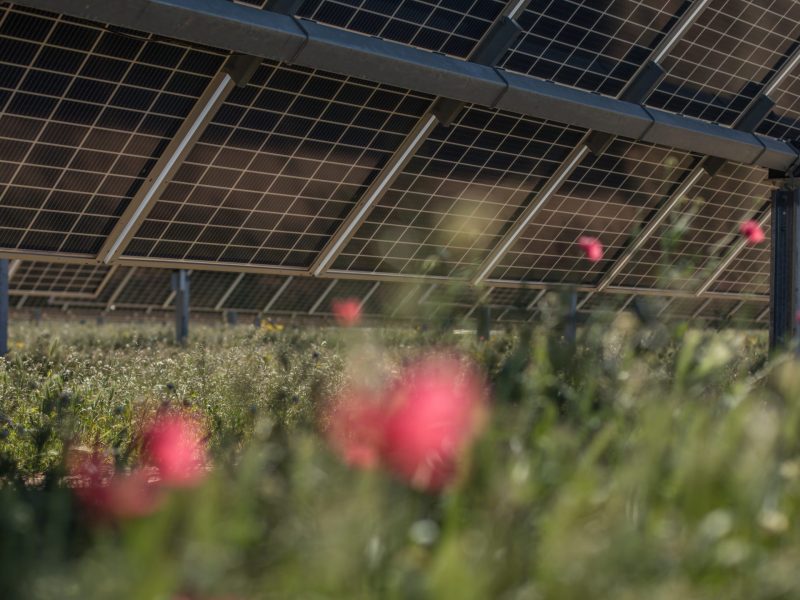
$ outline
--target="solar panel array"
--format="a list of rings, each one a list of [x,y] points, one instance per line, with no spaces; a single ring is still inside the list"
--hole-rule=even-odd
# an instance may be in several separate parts
[[[230,52],[27,8],[22,4],[0,3],[0,254],[12,258],[11,292],[17,306],[168,312],[174,303],[168,267],[192,269],[192,310],[330,317],[333,298],[356,297],[368,315],[387,318],[434,314],[442,306],[466,316],[488,303],[499,320],[522,321],[540,314],[545,290],[576,289],[582,313],[628,310],[639,297],[672,297],[658,311],[687,318],[763,322],[769,291],[769,239],[734,253],[741,221],[763,216],[772,187],[763,168],[727,162],[712,176],[696,176],[702,155],[619,137],[600,153],[584,152],[552,191],[547,186],[590,133],[575,126],[469,104],[451,122],[428,129],[384,187],[378,185],[414,133],[429,119],[436,99],[424,93],[289,64],[263,60],[248,83],[229,92],[124,242],[119,259],[103,265],[99,251],[141,190],[150,184],[157,161],[225,66]],[[800,4],[792,0],[548,0],[532,2],[489,0],[308,0],[298,4],[298,18],[467,60],[502,16],[513,13],[523,32],[496,64],[508,71],[617,98],[649,61],[657,60],[666,74],[643,104],[732,127],[759,95],[768,92],[775,104],[757,131],[787,141],[800,134],[800,71],[793,60],[800,38]],[[324,277],[310,277],[314,262],[377,186],[380,193],[338,249]],[[486,288],[467,285],[530,205],[539,208],[487,274]],[[599,238],[606,250],[601,261],[589,262],[575,242],[581,235]],[[693,181],[653,233],[637,239],[686,180]],[[236,0],[253,9],[270,9],[268,0]],[[689,12],[699,8],[695,19],[681,25]]]

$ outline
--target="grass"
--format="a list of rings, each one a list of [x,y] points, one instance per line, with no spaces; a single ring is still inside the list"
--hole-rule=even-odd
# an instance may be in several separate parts
[[[560,598],[800,598],[800,536],[800,369],[786,356],[767,362],[762,334],[734,331],[711,333],[680,326],[644,325],[627,315],[599,317],[581,328],[576,346],[565,343],[555,322],[495,334],[487,343],[438,331],[305,329],[196,328],[188,349],[172,346],[167,329],[150,326],[51,325],[14,331],[17,348],[0,370],[0,410],[5,421],[0,437],[0,598],[459,598],[541,599]],[[491,422],[464,463],[458,482],[442,494],[422,494],[381,471],[350,470],[331,452],[318,430],[325,400],[349,380],[393,371],[429,347],[455,347],[482,365],[492,386]],[[214,466],[202,487],[171,492],[165,505],[149,516],[106,525],[88,521],[63,481],[66,444],[110,446],[122,467],[137,460],[141,423],[166,404],[194,413],[206,425]]]

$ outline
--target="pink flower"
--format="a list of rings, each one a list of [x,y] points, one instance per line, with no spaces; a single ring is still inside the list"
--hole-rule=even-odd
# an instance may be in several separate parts
[[[386,416],[385,406],[380,403],[380,398],[371,397],[366,390],[355,390],[349,389],[344,392],[334,405],[326,431],[329,443],[347,465],[365,469],[371,469],[377,467],[380,461],[380,454],[383,441]]]
[[[197,423],[186,416],[178,414],[167,414],[159,417],[144,433],[144,454],[146,461],[157,469],[162,483],[177,487],[188,487],[198,484],[205,475],[206,457],[201,431]]]
[[[102,520],[109,519],[123,519],[144,516],[151,513],[157,508],[160,501],[159,489],[149,481],[149,476],[144,470],[138,469],[127,474],[116,473],[109,457],[97,450],[90,454],[74,459],[69,466],[70,475],[73,492],[84,508],[94,518]]]
[[[412,364],[402,373],[389,393],[390,412],[386,425],[382,458],[388,468],[416,488],[433,491],[441,489],[454,480],[460,458],[481,427],[487,404],[487,391],[475,369],[462,365],[455,357],[432,355]]]
[[[740,233],[747,238],[747,243],[751,245],[756,245],[764,241],[765,235],[763,230],[757,221],[753,220],[744,221],[740,226]]]
[[[588,259],[593,262],[599,262],[603,257],[603,247],[600,241],[596,238],[588,236],[581,236],[578,240],[578,244],[585,254]]]
[[[335,317],[339,324],[345,326],[352,326],[356,324],[360,321],[361,313],[361,304],[359,300],[352,298],[346,299],[335,299],[332,303],[332,309]]]
[[[382,466],[417,489],[437,492],[452,482],[456,476],[461,458],[483,423],[488,401],[487,391],[476,369],[470,366],[464,366],[457,358],[441,355],[430,355],[408,366],[389,387],[370,394],[364,391],[346,390],[333,409],[326,433],[330,444],[348,465],[368,469]]]

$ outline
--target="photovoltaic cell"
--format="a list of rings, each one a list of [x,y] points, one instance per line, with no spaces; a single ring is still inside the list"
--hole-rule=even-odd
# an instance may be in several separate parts
[[[298,16],[359,33],[413,46],[462,58],[466,58],[507,4],[502,0],[307,0],[299,9]],[[238,0],[242,3],[263,8],[267,3],[263,0]]]
[[[224,55],[54,15],[0,4],[0,246],[13,249],[88,254],[96,252],[163,149],[223,61]]]
[[[440,126],[435,129],[390,188],[333,264],[334,269],[421,275],[426,274],[458,276],[475,269],[529,200],[531,193],[541,188],[582,136],[584,131],[557,124],[478,107],[470,106],[451,127]]]
[[[407,91],[295,67],[264,63],[249,86],[232,92],[130,243],[126,253],[131,256],[307,267],[389,157],[430,105],[430,99]]]
[[[793,0],[713,0],[664,60],[663,65],[667,72],[666,78],[648,100],[648,105],[730,126],[758,93],[796,44],[800,33],[800,4]]]
[[[678,151],[617,138],[601,157],[588,156],[573,172],[562,186],[545,204],[498,264],[490,279],[579,284],[593,284],[600,278],[661,203],[688,173],[696,161],[694,156]],[[602,260],[595,262],[589,261],[577,243],[581,236],[595,237],[604,247]]]
[[[519,18],[519,22],[524,31],[518,42],[510,51],[501,65],[505,69],[612,96],[618,95],[640,66],[649,60],[653,50],[672,27],[689,3],[682,0],[547,0],[532,2]]]
[[[770,189],[764,169],[728,163],[706,183],[692,188],[666,221],[634,256],[614,281],[615,285],[664,289],[695,290],[716,266],[731,242],[736,239],[741,222],[755,217],[768,200]]]

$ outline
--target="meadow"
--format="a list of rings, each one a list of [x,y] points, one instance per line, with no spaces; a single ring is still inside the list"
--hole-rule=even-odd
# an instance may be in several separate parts
[[[732,329],[716,332],[676,324],[644,323],[628,313],[598,315],[579,328],[576,342],[565,341],[558,317],[494,333],[488,341],[444,327],[368,328],[293,326],[194,327],[188,347],[174,346],[170,327],[144,324],[15,323],[13,351],[0,369],[0,598],[68,598],[205,599],[294,598],[430,598],[527,600],[556,598],[755,599],[800,598],[800,370],[790,355],[767,356],[764,333]],[[468,369],[440,390],[475,390],[482,412],[455,446],[452,463],[434,463],[427,479],[420,479],[383,443],[379,450],[368,426],[357,439],[337,428],[336,403],[374,394],[391,380],[388,396],[402,395],[404,375],[435,355]],[[87,483],[73,465],[101,450],[112,481],[127,483],[154,452],[145,427],[163,414],[179,414],[197,426],[207,459],[201,471],[170,486],[164,465],[145,485],[158,485],[157,498],[109,509],[107,493],[87,503]]]

